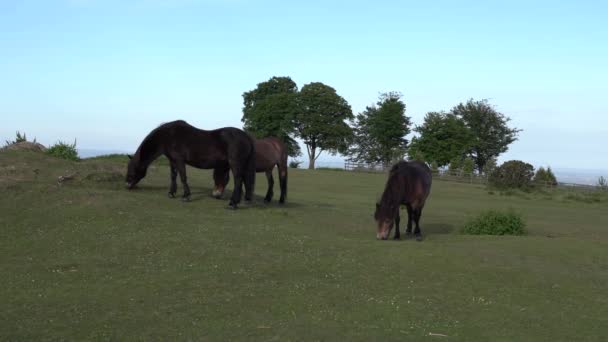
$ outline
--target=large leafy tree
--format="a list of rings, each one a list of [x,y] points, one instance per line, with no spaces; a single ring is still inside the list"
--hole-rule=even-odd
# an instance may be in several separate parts
[[[396,159],[401,159],[405,152],[408,141],[404,138],[410,131],[410,118],[405,115],[406,106],[402,99],[402,95],[397,92],[390,92],[381,94],[376,104],[368,107],[361,113],[356,116],[353,124],[354,136],[353,143],[348,152],[350,159],[358,162],[377,163],[389,164]]]
[[[455,115],[450,113],[438,112],[428,112],[425,117],[423,124],[413,129],[420,135],[413,138],[409,150],[409,154],[422,156],[425,161],[432,162],[436,162],[441,167],[452,163],[460,165],[462,161],[470,150],[473,137],[469,129],[462,120]]]
[[[244,129],[258,138],[273,136],[280,138],[285,142],[288,148],[290,156],[294,157],[301,154],[300,147],[293,137],[295,133],[295,128],[294,121],[297,109],[297,103],[298,89],[296,83],[288,77],[273,77],[267,81],[258,84],[256,88],[250,91],[243,93],[243,100],[244,104],[242,121],[244,124]]]
[[[499,112],[486,100],[476,101],[471,99],[466,103],[461,103],[453,108],[451,113],[462,120],[472,135],[472,139],[469,151],[469,155],[474,159],[476,167],[479,172],[483,172],[486,164],[490,158],[496,157],[507,151],[510,144],[517,140],[517,135],[521,130],[509,127],[507,123],[511,120],[503,114]]]
[[[345,99],[338,95],[335,89],[320,82],[313,82],[302,87],[298,97],[298,112],[295,120],[295,124],[297,137],[301,138],[306,145],[309,158],[309,169],[314,169],[316,160],[324,150],[332,153],[343,153],[347,150],[349,143],[352,138],[352,129],[345,121],[353,118],[351,107]]]

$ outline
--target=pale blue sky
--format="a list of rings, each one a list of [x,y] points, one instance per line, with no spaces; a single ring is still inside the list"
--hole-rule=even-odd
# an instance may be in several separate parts
[[[447,110],[467,98],[487,98],[513,120],[512,124],[524,130],[504,158],[522,159],[537,165],[608,170],[605,141],[608,134],[608,5],[602,1],[345,1],[151,0],[92,0],[0,1],[0,139],[6,140],[18,129],[46,144],[77,138],[80,148],[133,151],[144,136],[160,123],[180,118],[205,129],[227,126],[241,127],[242,93],[273,76],[291,76],[300,86],[318,80],[334,87],[358,112],[376,100],[379,91],[402,91],[409,115],[419,124],[427,111]]]

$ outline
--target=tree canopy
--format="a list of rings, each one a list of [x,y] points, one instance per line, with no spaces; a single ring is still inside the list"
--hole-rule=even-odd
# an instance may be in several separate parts
[[[510,144],[517,140],[517,135],[521,130],[509,127],[507,123],[511,120],[503,114],[499,112],[486,100],[476,101],[471,99],[466,103],[461,103],[453,108],[450,113],[461,119],[472,134],[472,138],[468,153],[474,160],[477,168],[479,172],[483,172],[484,167],[489,159],[498,156],[507,151]]]
[[[388,164],[397,159],[401,159],[405,153],[408,141],[405,137],[410,131],[410,118],[405,115],[406,106],[402,99],[402,95],[397,92],[390,92],[381,94],[376,104],[368,107],[361,113],[357,115],[353,123],[354,138],[353,143],[347,152],[351,160],[359,162],[378,163]]]
[[[280,138],[286,143],[289,151],[289,155],[293,157],[301,155],[300,147],[293,137],[295,130],[294,120],[297,112],[297,103],[298,89],[296,83],[288,77],[273,77],[267,81],[258,84],[256,88],[250,91],[243,93],[243,100],[244,104],[242,121],[244,124],[244,129],[258,138],[273,136]]]
[[[329,86],[319,82],[313,82],[302,87],[298,97],[298,111],[295,120],[296,136],[302,139],[306,145],[309,158],[309,168],[314,170],[314,165],[316,160],[323,151],[327,151],[331,153],[344,153],[347,149],[352,138],[352,129],[345,121],[353,118],[351,107],[345,99],[338,95],[335,89]]]
[[[421,135],[413,138],[410,147],[410,155],[420,155],[425,161],[430,162],[436,161],[440,168],[453,162],[460,166],[466,155],[469,151],[473,137],[470,131],[466,126],[464,122],[455,115],[450,113],[438,112],[428,112],[425,117],[423,124],[413,129]]]

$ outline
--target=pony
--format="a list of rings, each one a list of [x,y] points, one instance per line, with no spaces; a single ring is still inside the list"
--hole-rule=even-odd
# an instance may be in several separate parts
[[[256,172],[265,172],[268,182],[268,189],[263,202],[268,203],[272,200],[274,181],[272,173],[276,164],[278,168],[280,187],[281,193],[279,203],[284,204],[287,194],[287,162],[288,158],[287,147],[279,138],[273,137],[266,137],[268,138],[255,139],[256,167]],[[215,186],[212,195],[219,199],[223,194],[225,188],[229,181],[229,174],[228,169],[215,168],[213,175]]]
[[[241,199],[242,184],[245,183],[245,200],[250,201],[253,195],[255,179],[255,146],[252,138],[242,130],[231,127],[227,127],[208,131],[199,129],[182,120],[162,124],[147,135],[137,149],[136,153],[129,158],[126,180],[128,189],[133,189],[139,181],[145,177],[149,165],[161,155],[165,155],[170,162],[171,180],[168,194],[170,198],[174,198],[177,190],[176,178],[179,173],[184,191],[182,197],[182,201],[189,201],[191,194],[186,175],[186,164],[201,169],[221,168],[232,171],[235,181],[234,191],[229,203],[230,208],[236,209]]]
[[[412,231],[412,220],[415,224],[415,228],[414,233],[417,241],[421,241],[422,237],[419,222],[426,200],[430,193],[432,178],[432,173],[428,166],[424,163],[417,161],[400,161],[391,168],[387,182],[383,193],[380,202],[376,203],[376,210],[374,215],[377,225],[377,230],[376,237],[383,240],[387,239],[394,224],[397,228],[393,239],[400,240],[400,232],[399,228],[400,218],[399,210],[401,205],[405,205],[408,213],[408,221],[406,234],[410,235]]]

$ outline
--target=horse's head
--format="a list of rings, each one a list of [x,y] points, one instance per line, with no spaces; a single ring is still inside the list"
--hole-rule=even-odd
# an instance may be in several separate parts
[[[380,203],[376,203],[376,209],[374,217],[377,223],[377,231],[376,235],[377,239],[386,240],[389,236],[394,224],[395,211],[399,209],[397,207],[385,205],[381,205]]]
[[[217,168],[216,170],[215,168],[213,175],[215,186],[212,193],[212,196],[219,199],[223,194],[228,183],[230,178],[229,174],[230,176],[229,170],[224,170]]]
[[[128,189],[133,189],[138,182],[146,176],[147,168],[141,166],[138,157],[134,157],[129,154],[129,161],[127,170],[126,183]]]

